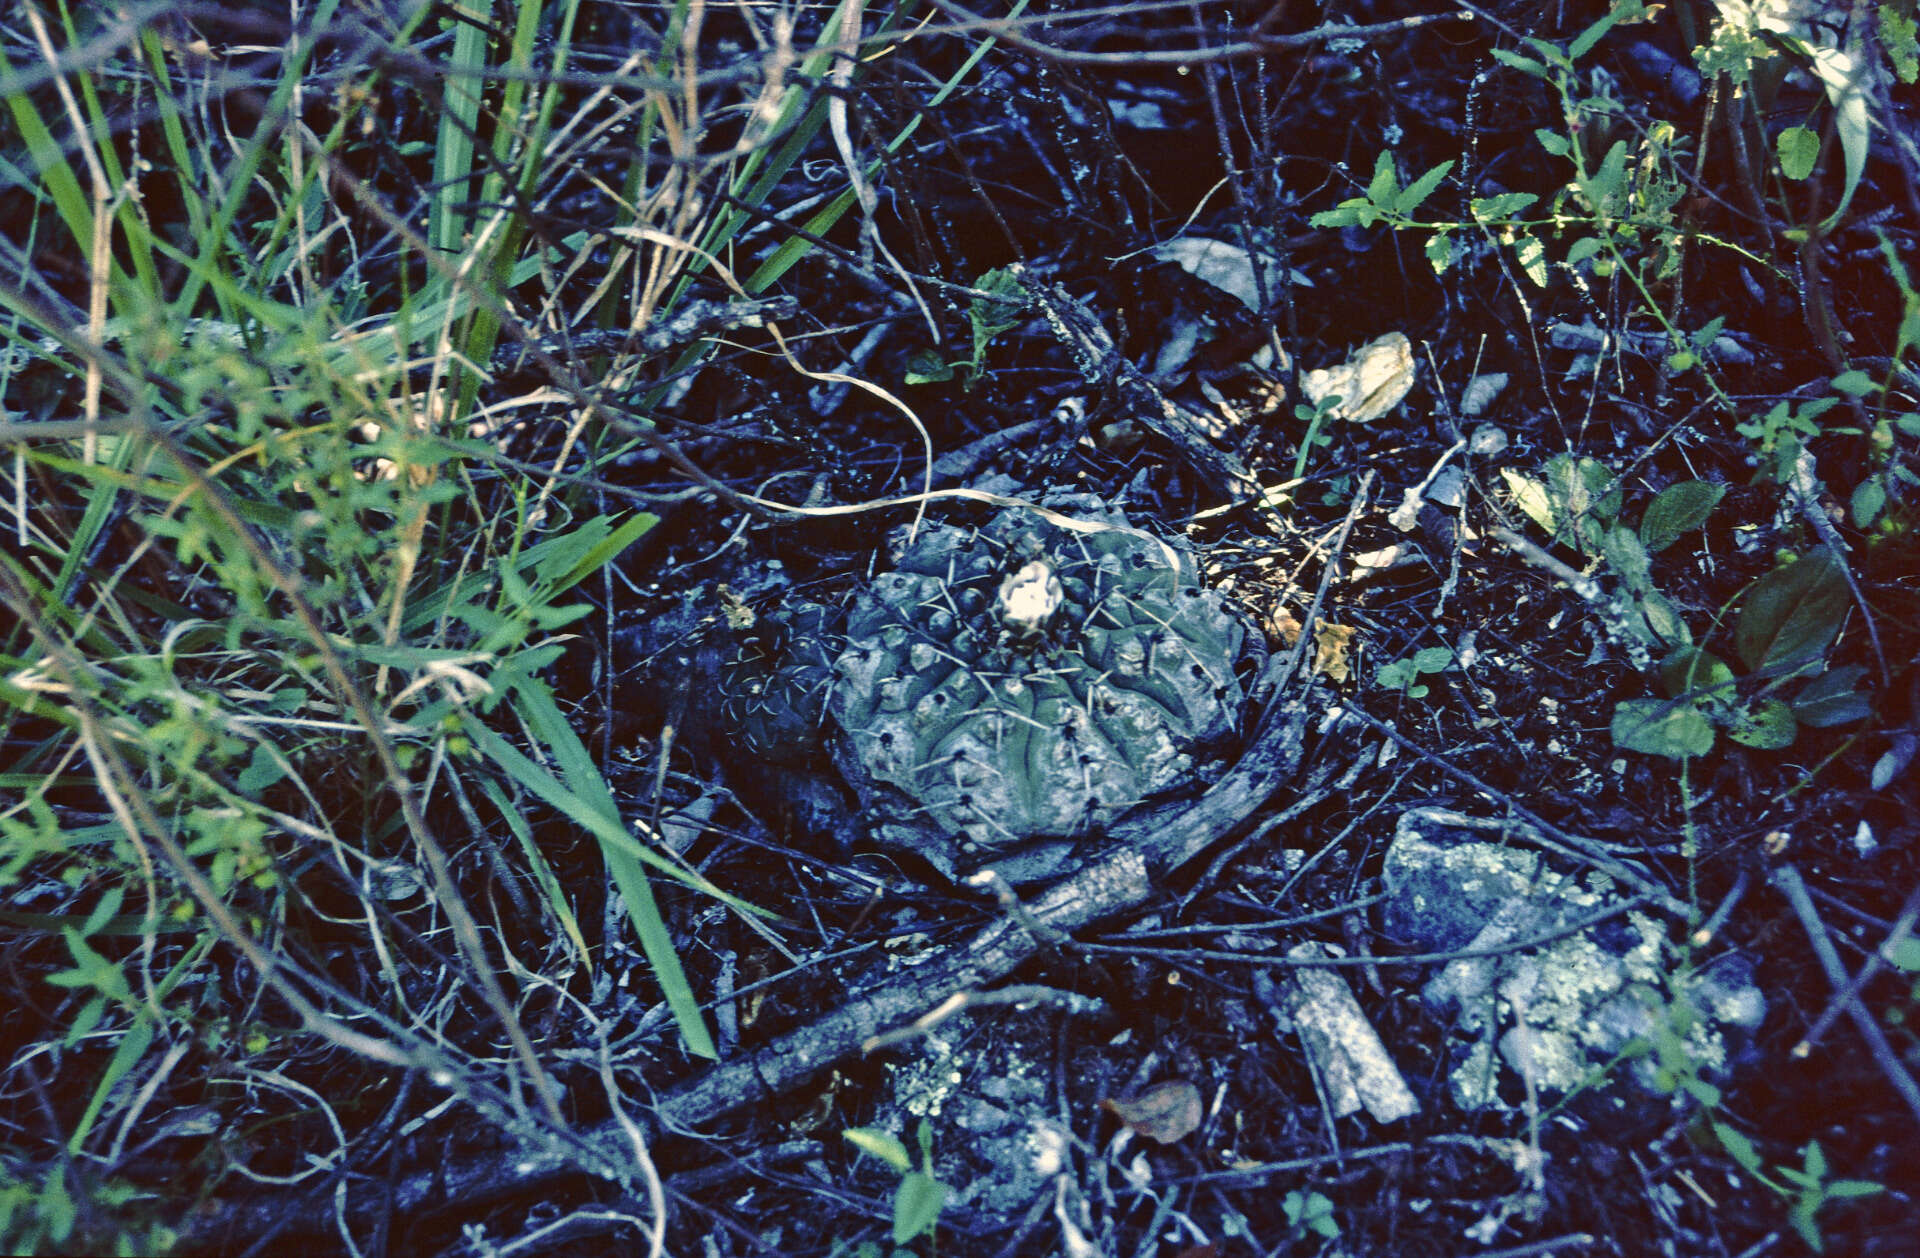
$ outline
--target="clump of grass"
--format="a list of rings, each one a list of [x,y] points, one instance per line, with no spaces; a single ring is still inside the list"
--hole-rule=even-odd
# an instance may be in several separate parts
[[[231,1122],[274,1122],[275,1103],[215,1096],[230,1081],[282,1079],[296,1146],[320,1147],[337,1100],[418,1070],[506,1129],[572,1155],[554,1062],[526,1025],[534,992],[567,993],[601,944],[541,841],[541,824],[591,834],[688,1055],[715,1051],[652,884],[659,874],[752,912],[632,829],[550,678],[591,609],[582,592],[656,523],[647,497],[599,475],[636,444],[699,476],[657,433],[646,408],[712,351],[641,336],[693,302],[763,291],[805,250],[775,238],[746,289],[721,262],[827,124],[829,74],[848,82],[857,40],[744,8],[715,39],[698,4],[633,14],[564,0],[356,7],[325,0],[310,10],[124,14],[95,5],[22,6],[6,19],[0,126],[0,336],[6,547],[0,554],[0,926],[20,940],[8,1000],[54,1087],[85,1092],[33,1140],[0,1139],[0,1238],[25,1248],[139,1235],[126,1195],[107,1188],[154,1104],[212,1104]],[[586,24],[634,51],[616,63],[580,47]],[[898,31],[903,14],[874,6],[866,33]],[[842,196],[807,221],[821,232],[856,202]],[[321,1097],[295,1074],[330,1077]]]

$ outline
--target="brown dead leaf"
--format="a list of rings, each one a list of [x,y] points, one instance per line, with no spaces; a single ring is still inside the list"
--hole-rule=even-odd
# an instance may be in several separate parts
[[[1289,611],[1283,607],[1274,609],[1268,616],[1268,627],[1270,634],[1284,646],[1290,647],[1299,640],[1302,629],[1301,622]]]
[[[1197,1129],[1203,1118],[1203,1103],[1198,1089],[1189,1082],[1170,1080],[1150,1087],[1132,1098],[1104,1100],[1102,1105],[1130,1128],[1142,1135],[1163,1144],[1176,1142]]]
[[[728,627],[737,631],[746,631],[753,627],[757,619],[754,610],[736,593],[723,583],[716,587],[716,594]]]
[[[1350,678],[1350,648],[1356,632],[1354,627],[1320,621],[1314,628],[1315,650],[1313,667],[1315,671],[1338,683],[1345,683]]]

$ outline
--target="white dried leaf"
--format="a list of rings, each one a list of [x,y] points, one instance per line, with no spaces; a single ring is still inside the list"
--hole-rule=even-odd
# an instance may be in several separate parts
[[[1259,288],[1255,280],[1253,254],[1239,245],[1204,237],[1188,236],[1170,241],[1149,251],[1156,259],[1176,264],[1198,279],[1234,296],[1251,310],[1260,309]],[[1277,280],[1279,265],[1275,259],[1263,256],[1261,261],[1267,277],[1268,293],[1272,297]],[[1311,287],[1311,279],[1296,270],[1289,273],[1291,284]]]
[[[1365,423],[1387,414],[1403,400],[1411,388],[1416,373],[1410,340],[1402,333],[1395,331],[1366,344],[1341,366],[1309,371],[1301,376],[1301,388],[1307,399],[1317,407],[1332,398],[1341,399],[1330,413],[1336,418]]]

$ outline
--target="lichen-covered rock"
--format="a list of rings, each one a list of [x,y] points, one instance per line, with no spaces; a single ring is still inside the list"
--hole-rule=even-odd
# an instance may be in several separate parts
[[[1103,824],[1144,799],[1175,787],[1192,773],[1196,750],[1230,732],[1244,697],[1235,671],[1244,632],[1217,594],[1201,587],[1191,556],[1137,529],[1096,499],[1081,497],[1059,505],[1085,532],[1023,507],[1008,509],[979,528],[931,523],[856,598],[847,619],[830,699],[835,762],[882,824],[928,835],[928,856],[944,867],[959,842],[998,847],[1040,836],[1073,836]]]
[[[1385,857],[1383,914],[1390,939],[1417,952],[1467,952],[1446,964],[1424,987],[1424,997],[1457,1031],[1449,1082],[1453,1100],[1465,1110],[1503,1106],[1502,1066],[1520,1082],[1506,1091],[1565,1092],[1597,1084],[1631,1044],[1664,1045],[1659,1054],[1636,1056],[1631,1073],[1650,1091],[1671,1092],[1673,1062],[1709,1079],[1724,1074],[1739,1040],[1759,1025],[1766,1005],[1744,959],[1732,953],[1695,968],[1670,941],[1660,922],[1626,906],[1606,875],[1577,877],[1555,873],[1537,852],[1503,841],[1507,823],[1421,806],[1402,814]]]

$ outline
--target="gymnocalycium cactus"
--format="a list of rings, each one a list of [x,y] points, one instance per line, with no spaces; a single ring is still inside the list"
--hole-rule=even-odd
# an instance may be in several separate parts
[[[929,524],[857,598],[847,620],[827,707],[835,726],[834,757],[843,774],[893,835],[915,830],[932,840],[919,846],[941,867],[961,842],[996,848],[1041,836],[1074,836],[1181,782],[1194,768],[1193,751],[1229,732],[1244,698],[1235,670],[1244,631],[1216,593],[1201,587],[1192,556],[1127,525],[1124,515],[1087,496],[1059,501],[1062,511],[1093,529],[1081,532],[1030,508],[1008,508],[979,528]]]

